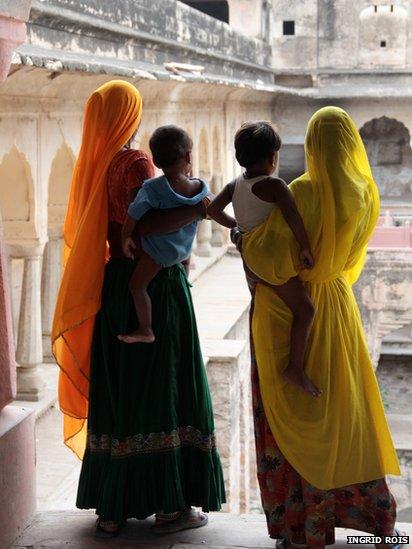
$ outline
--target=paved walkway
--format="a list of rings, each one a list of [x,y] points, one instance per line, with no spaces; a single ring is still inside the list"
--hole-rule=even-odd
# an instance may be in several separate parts
[[[92,512],[72,511],[56,512],[38,515],[31,525],[15,543],[10,549],[34,549],[47,548],[90,549],[99,547],[128,548],[140,547],[158,549],[178,549],[202,547],[210,549],[217,549],[242,548],[247,549],[274,548],[275,542],[267,537],[264,517],[259,515],[233,516],[222,513],[211,513],[209,525],[203,528],[183,532],[167,536],[157,537],[151,533],[150,527],[153,523],[153,519],[142,521],[130,520],[120,536],[110,540],[95,539],[93,535],[95,516]],[[337,529],[337,542],[334,547],[348,547],[346,535],[359,535],[359,533],[341,529]],[[398,526],[404,531],[412,538],[412,524],[404,524]],[[351,545],[351,547],[371,548],[373,545]]]

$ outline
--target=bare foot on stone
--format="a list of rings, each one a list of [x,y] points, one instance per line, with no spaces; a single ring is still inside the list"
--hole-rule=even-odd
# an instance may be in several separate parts
[[[143,330],[138,329],[133,332],[129,334],[123,334],[117,336],[119,340],[125,343],[131,344],[132,343],[152,343],[156,340],[153,332],[151,329]]]
[[[317,398],[321,396],[323,392],[306,376],[305,371],[287,367],[284,371],[282,375],[288,382],[293,384],[300,388],[305,392],[310,395]]]

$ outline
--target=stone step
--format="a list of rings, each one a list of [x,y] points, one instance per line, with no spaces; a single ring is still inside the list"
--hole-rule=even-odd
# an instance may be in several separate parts
[[[153,523],[153,517],[144,521],[129,520],[126,526],[119,537],[106,541],[94,538],[94,530],[95,514],[90,511],[58,511],[39,514],[25,531],[21,537],[16,540],[10,549],[21,549],[28,548],[32,549],[49,548],[90,549],[103,547],[128,548],[140,547],[158,549],[177,549],[203,547],[219,549],[240,548],[247,549],[274,548],[275,542],[267,537],[264,515],[245,515],[239,516],[222,513],[211,513],[208,527],[195,530],[190,530],[170,535],[158,537],[151,533],[150,527]],[[347,547],[347,535],[357,535],[361,533],[337,528],[336,533],[337,541],[334,547]],[[412,523],[398,524],[399,529],[403,531],[412,538]],[[367,544],[359,545],[355,544],[350,547],[374,547]]]

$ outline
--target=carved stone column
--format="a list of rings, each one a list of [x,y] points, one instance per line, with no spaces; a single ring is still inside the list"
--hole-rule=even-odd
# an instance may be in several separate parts
[[[13,338],[12,320],[10,302],[10,288],[7,273],[7,265],[9,262],[3,246],[3,234],[1,218],[0,216],[0,323],[0,344],[1,348],[0,355],[0,410],[11,401],[12,401],[16,394],[16,371],[15,354]]]
[[[7,273],[8,261],[3,244],[3,237],[2,222],[0,216],[0,349],[0,410],[15,397],[16,387],[16,370],[11,313],[10,300],[10,288]],[[30,6],[29,0],[17,3],[7,0],[0,5],[0,83],[6,79],[9,71],[13,50],[19,45],[25,41],[26,33],[26,27],[24,22],[28,17]]]
[[[196,255],[203,257],[207,257],[211,256],[212,252],[211,246],[212,230],[212,226],[210,220],[204,220],[199,223],[197,235],[197,245],[195,251]]]
[[[43,258],[42,270],[41,293],[42,332],[43,342],[43,352],[44,362],[55,362],[51,352],[51,346],[50,337],[53,318],[55,305],[59,288],[62,270],[62,226],[49,228],[49,240],[45,247]]]
[[[214,247],[222,247],[225,241],[224,234],[224,227],[212,220],[212,230],[211,245]],[[213,183],[212,187],[213,191],[216,195],[222,190],[222,177],[220,174],[213,176]]]
[[[9,245],[11,257],[24,259],[23,279],[22,284],[16,359],[18,364],[17,373],[17,399],[32,401],[38,401],[43,397],[44,385],[39,368],[43,361],[42,342],[41,301],[41,263],[44,245],[37,242],[31,243]]]

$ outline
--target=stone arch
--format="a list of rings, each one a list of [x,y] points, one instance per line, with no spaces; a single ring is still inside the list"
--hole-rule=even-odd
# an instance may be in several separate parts
[[[0,164],[0,204],[3,221],[5,225],[6,236],[15,236],[14,228],[8,235],[8,226],[18,224],[22,224],[26,227],[31,226],[30,234],[25,230],[21,236],[26,237],[35,237],[34,218],[34,185],[30,165],[25,155],[14,144],[9,151],[4,155]]]
[[[359,57],[359,65],[363,67],[380,66],[404,66],[406,62],[407,30],[408,18],[407,12],[404,8],[389,3],[384,5],[375,5],[369,6],[363,9],[360,14]]]
[[[401,122],[395,119],[384,116],[367,121],[360,129],[360,133],[366,148],[373,173],[380,190],[383,203],[396,199],[408,200],[412,198],[412,159],[411,138],[408,128]]]
[[[49,177],[48,190],[48,221],[49,225],[56,223],[62,225],[64,220],[69,191],[75,160],[75,155],[69,146],[64,142],[57,151],[52,163]]]

